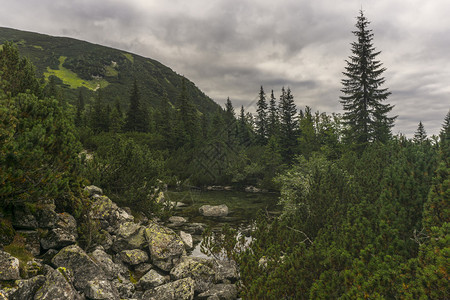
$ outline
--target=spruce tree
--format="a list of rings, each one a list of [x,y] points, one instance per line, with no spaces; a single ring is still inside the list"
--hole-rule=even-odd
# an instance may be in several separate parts
[[[427,138],[426,132],[423,125],[421,121],[420,121],[418,125],[418,127],[414,135],[414,139],[413,139],[415,143],[419,143],[419,144],[424,142]]]
[[[241,108],[238,123],[239,121],[238,132],[239,142],[244,145],[245,145],[249,144],[250,140],[250,131],[248,122],[243,105]]]
[[[80,88],[79,94],[77,100],[75,121],[75,125],[78,127],[82,126],[83,124],[83,119],[82,115],[84,110],[85,102],[81,89]]]
[[[259,97],[259,99],[257,103],[257,107],[256,126],[256,135],[258,144],[263,145],[265,145],[267,141],[267,112],[268,106],[266,100],[266,96],[262,85],[260,88]]]
[[[136,80],[134,80],[133,88],[130,97],[130,105],[127,114],[125,127],[126,131],[133,131],[144,132],[148,131],[148,113],[145,107],[142,105]]]
[[[237,135],[238,129],[236,125],[236,120],[234,108],[231,101],[229,97],[228,96],[225,106],[225,119],[227,136],[227,140],[229,143],[233,141]]]
[[[182,80],[182,85],[180,95],[180,105],[179,109],[181,122],[180,125],[182,125],[184,129],[184,132],[186,136],[191,143],[194,143],[197,137],[199,128],[199,118],[196,109],[188,95],[185,77]]]
[[[382,63],[376,58],[381,52],[376,50],[372,43],[373,37],[372,30],[368,29],[369,22],[360,10],[360,14],[357,18],[356,29],[353,33],[357,38],[357,41],[352,43],[352,54],[346,62],[347,64],[343,73],[345,77],[342,81],[343,88],[340,91],[345,95],[340,97],[340,101],[343,105],[344,112],[344,123],[350,127],[346,133],[348,141],[364,147],[368,142],[377,141],[386,142],[390,137],[393,124],[396,117],[388,117],[387,114],[392,110],[393,106],[381,103],[389,97],[390,93],[387,88],[381,88],[386,81],[382,75],[386,69],[382,67]]]
[[[296,119],[297,110],[295,105],[293,95],[292,95],[289,87],[286,91],[283,86],[279,104],[280,124],[280,144],[282,149],[282,153],[283,159],[285,163],[291,163],[294,155],[296,151],[297,141],[297,117]]]
[[[278,118],[278,111],[276,103],[276,98],[275,98],[273,90],[272,89],[269,105],[267,128],[267,134],[269,138],[277,134],[279,121]]]

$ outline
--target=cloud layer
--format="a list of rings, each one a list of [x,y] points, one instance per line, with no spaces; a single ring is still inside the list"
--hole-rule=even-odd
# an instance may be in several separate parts
[[[403,0],[384,0],[374,1],[350,0],[337,4],[332,0],[279,0],[214,0],[169,1],[141,0],[120,1],[116,0],[88,1],[49,0],[0,0],[0,26],[9,27],[55,35],[68,36],[118,48],[156,59],[195,82],[200,89],[221,104],[229,96],[235,106],[243,105],[252,111],[251,103],[258,94],[259,86],[263,85],[268,94],[272,88],[278,97],[282,86],[290,86],[299,107],[310,106],[315,110],[330,112],[342,112],[339,100],[344,61],[350,54],[350,44],[354,39],[352,33],[361,4],[374,32],[374,45],[382,52],[379,58],[387,69],[385,73],[386,85],[392,93],[389,102],[395,105],[393,113],[399,116],[394,131],[411,136],[421,120],[429,134],[437,134],[450,107],[450,57],[447,52],[450,47],[450,3],[446,0],[421,1],[409,0],[407,6]]]

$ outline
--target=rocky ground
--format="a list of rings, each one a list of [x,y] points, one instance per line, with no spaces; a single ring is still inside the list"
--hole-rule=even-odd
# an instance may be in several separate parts
[[[23,237],[24,247],[35,256],[25,264],[7,252],[0,249],[0,299],[62,299],[66,300],[75,299],[236,299],[238,294],[236,284],[239,278],[237,266],[232,262],[206,258],[188,257],[185,251],[193,247],[193,234],[200,234],[203,228],[201,224],[190,224],[180,217],[170,217],[168,227],[156,221],[142,220],[138,222],[128,211],[119,207],[107,197],[103,195],[101,189],[92,186],[85,188],[94,202],[88,216],[92,223],[97,225],[90,234],[102,237],[102,243],[86,253],[78,244],[77,224],[74,217],[66,213],[56,213],[54,203],[41,203],[33,211],[26,207],[15,209],[12,227]]]

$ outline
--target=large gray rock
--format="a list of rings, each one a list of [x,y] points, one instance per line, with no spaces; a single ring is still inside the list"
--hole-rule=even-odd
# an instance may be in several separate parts
[[[43,238],[42,238],[40,242],[42,247],[44,250],[53,249],[60,249],[65,247],[69,245],[75,244],[76,240],[75,236],[69,232],[65,231],[64,229],[58,228],[53,228],[55,229],[51,229],[49,233]]]
[[[75,218],[71,215],[65,212],[57,215],[58,217],[55,227],[58,228],[62,229],[76,238],[78,238],[77,228],[77,224]]]
[[[209,259],[200,258],[196,257],[189,257],[183,256],[180,261],[170,272],[171,278],[174,280],[178,280],[184,278],[191,277],[194,281],[194,287],[195,291],[200,293],[207,291],[214,281],[215,277],[215,273],[212,267],[213,262]]]
[[[144,235],[145,227],[132,222],[125,222],[120,225],[117,231],[116,238],[111,248],[117,253],[118,253],[124,250],[141,249],[146,245],[146,239]]]
[[[137,279],[141,278],[143,276],[153,268],[153,265],[149,263],[141,263],[141,264],[133,266],[133,269],[136,280]]]
[[[39,229],[40,228],[54,228],[55,224],[57,220],[58,219],[57,214],[55,211],[55,205],[53,204],[37,204],[35,214]]]
[[[77,290],[83,292],[88,285],[89,281],[97,280],[98,281],[107,280],[107,276],[100,266],[96,263],[77,245],[72,245],[62,249],[58,254],[54,256],[52,260],[52,264],[61,267],[68,269],[73,275],[74,279],[74,285]],[[110,293],[116,293],[115,288],[109,284],[109,290],[114,290]]]
[[[124,277],[119,275],[119,277],[113,280],[112,283],[115,286],[119,293],[121,299],[128,299],[132,298],[135,291],[135,285],[129,281],[129,280]]]
[[[134,217],[118,206],[107,197],[105,196],[94,197],[94,201],[95,200],[91,206],[89,213],[93,221],[98,220],[100,223],[101,228],[107,231],[110,233],[114,233],[118,229],[120,225],[126,222],[133,222]]]
[[[19,260],[8,253],[0,250],[0,281],[3,280],[16,280],[20,279],[19,268]]]
[[[142,250],[138,249],[134,249],[132,250],[124,250],[120,252],[120,257],[123,262],[129,265],[137,265],[141,263],[147,262],[149,258],[147,253]]]
[[[206,205],[201,206],[199,209],[200,214],[207,217],[224,217],[228,215],[228,209],[227,205],[224,204],[216,206]]]
[[[197,296],[198,299],[213,299],[228,300],[232,300],[237,299],[237,289],[235,285],[233,284],[216,284],[218,285],[214,285],[207,291],[202,293]]]
[[[138,287],[143,290],[148,290],[167,283],[170,281],[170,278],[161,274],[155,270],[150,270],[150,271],[145,274],[145,275],[141,277],[137,284]]]
[[[239,270],[237,265],[235,261],[229,260],[231,261],[223,260],[213,260],[213,265],[212,263],[213,271],[214,269],[216,275],[215,280],[218,283],[232,283],[236,282],[239,278]]]
[[[187,221],[186,219],[180,216],[172,216],[168,219],[168,223],[167,226],[172,227],[179,227],[185,224]]]
[[[147,291],[143,294],[142,299],[173,300],[190,300],[194,298],[194,281],[190,278],[186,278],[179,280],[162,285],[155,288]]]
[[[14,228],[18,229],[33,230],[38,228],[38,223],[35,216],[30,212],[30,210],[25,207],[15,207],[13,213],[13,220],[12,224]]]
[[[90,255],[93,259],[101,268],[105,273],[109,281],[118,278],[120,274],[121,275],[128,275],[128,270],[126,266],[120,263],[116,263],[113,261],[111,256],[104,251],[99,249],[95,249]]]
[[[119,293],[118,292],[116,288],[111,288],[111,284],[109,281],[105,280],[100,280],[96,279],[88,282],[87,285],[84,290],[84,293],[88,299],[97,300],[116,300],[120,299]]]
[[[17,288],[14,292],[9,295],[9,299],[12,300],[32,300],[37,290],[40,289],[46,280],[46,279],[43,275],[39,275],[27,280],[20,280],[16,281],[17,287]]]
[[[47,274],[45,282],[42,286],[36,293],[34,297],[35,300],[48,300],[59,299],[68,300],[83,299],[76,291],[72,285],[66,277],[64,269],[52,270]]]
[[[148,242],[149,250],[151,255],[152,263],[161,269],[165,271],[170,271],[173,267],[178,262],[181,255],[185,253],[184,244],[180,237],[176,233],[170,229],[166,227],[161,226],[155,223],[148,226],[145,230],[145,236]]]
[[[88,186],[87,185],[84,189],[84,192],[90,197],[94,196],[95,195],[103,195],[103,193],[102,189],[96,186],[92,185]]]
[[[193,240],[192,235],[181,230],[179,234],[181,239],[185,245],[186,249],[192,249],[193,247]]]

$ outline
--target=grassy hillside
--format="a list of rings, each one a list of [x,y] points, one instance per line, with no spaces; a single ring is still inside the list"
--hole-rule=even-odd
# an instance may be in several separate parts
[[[139,87],[142,99],[150,106],[156,108],[160,107],[166,93],[171,104],[176,105],[180,91],[182,77],[169,68],[155,60],[119,50],[70,38],[57,37],[0,27],[0,44],[6,41],[12,41],[17,45],[21,54],[29,57],[36,67],[37,75],[47,79],[52,75],[57,76],[67,99],[72,102],[78,94],[78,89],[84,89],[86,93],[93,95],[96,90],[101,89],[105,98],[112,102],[118,98],[125,108],[128,104],[128,100],[133,81],[136,79]],[[208,113],[216,110],[218,105],[196,87],[194,83],[187,80],[187,91],[199,111],[203,113]]]

